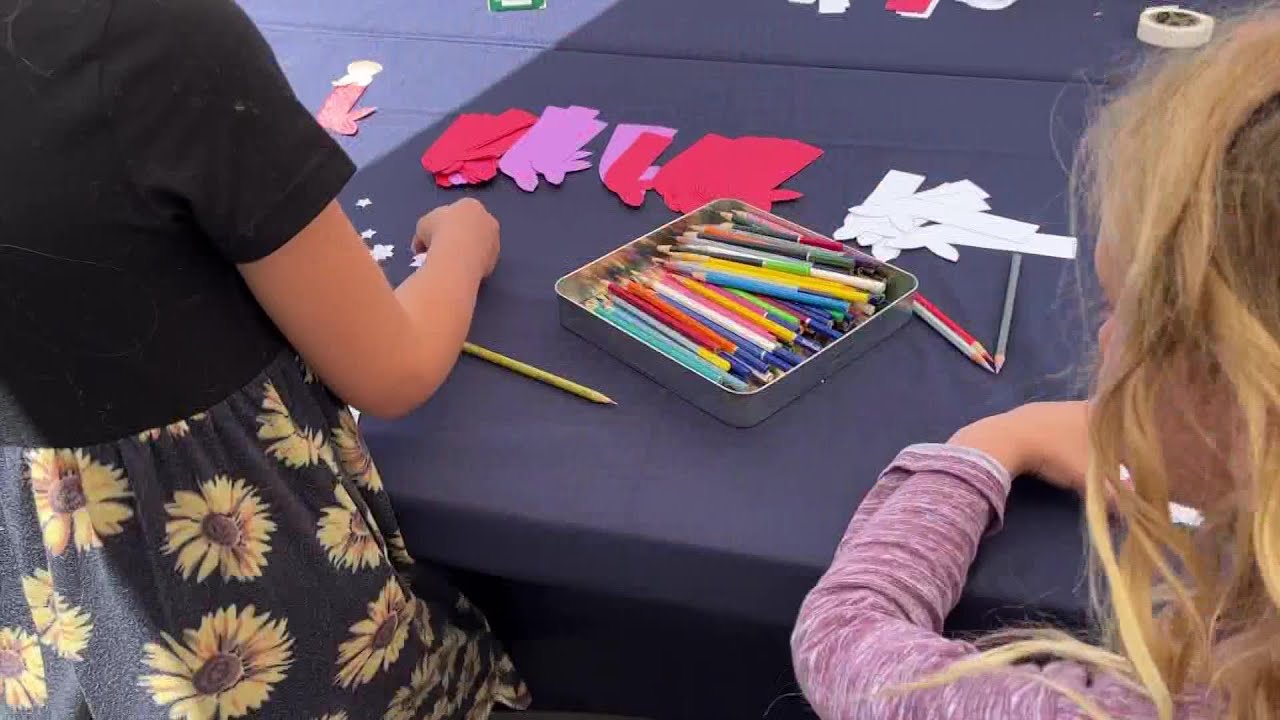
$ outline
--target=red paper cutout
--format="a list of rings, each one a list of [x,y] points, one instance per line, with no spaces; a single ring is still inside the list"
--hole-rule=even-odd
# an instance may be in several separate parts
[[[886,10],[897,12],[918,13],[922,13],[928,10],[931,0],[888,0],[886,3]]]
[[[510,109],[499,115],[480,113],[460,115],[423,154],[421,161],[424,168],[433,174],[438,185],[446,187],[465,184],[477,184],[493,179],[498,172],[498,160],[537,122],[537,116],[520,109]]]
[[[317,114],[317,120],[321,126],[335,133],[347,136],[353,136],[357,134],[359,127],[357,123],[375,112],[375,107],[355,109],[366,88],[363,84],[349,84],[335,87],[326,99]]]
[[[765,137],[749,137],[731,138],[709,133],[664,166],[652,184],[672,210],[682,213],[690,212],[715,199],[735,198],[764,210],[771,209],[772,203],[797,199],[802,193],[777,187],[822,155],[821,149],[796,140]]]
[[[647,190],[652,187],[653,181],[642,180],[644,174],[673,141],[673,137],[654,133],[645,132],[638,135],[634,141],[614,162],[605,176],[605,185],[629,206],[638,207],[643,204]]]

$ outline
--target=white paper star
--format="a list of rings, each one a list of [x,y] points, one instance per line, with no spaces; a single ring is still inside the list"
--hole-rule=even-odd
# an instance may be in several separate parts
[[[377,231],[373,229],[366,229],[360,233],[361,237],[366,241],[371,240],[377,235]]]
[[[368,207],[373,204],[369,198],[362,198],[355,202],[355,207],[363,209]]]
[[[410,264],[413,267],[422,267],[426,258],[426,253],[420,253],[415,255]]]
[[[390,245],[376,244],[370,251],[371,255],[375,261],[382,262],[390,258],[394,255],[394,246]]]

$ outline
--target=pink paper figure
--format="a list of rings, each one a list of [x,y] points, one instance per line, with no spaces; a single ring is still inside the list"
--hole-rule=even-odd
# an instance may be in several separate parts
[[[376,107],[355,108],[367,87],[358,83],[334,87],[317,114],[317,120],[321,126],[335,133],[346,136],[355,136],[359,129],[357,122],[376,112]]]
[[[641,132],[622,153],[611,161],[608,171],[603,173],[605,185],[626,204],[637,208],[643,204],[647,190],[652,186],[652,181],[660,169],[652,164],[659,157],[673,141],[674,131],[669,134],[654,132]]]
[[[533,127],[504,154],[499,163],[499,169],[514,180],[521,189],[531,193],[537,188],[539,173],[551,184],[560,185],[568,173],[588,169],[592,164],[585,159],[592,153],[581,149],[606,127],[607,123],[597,120],[598,110],[577,106],[566,108],[548,106]]]

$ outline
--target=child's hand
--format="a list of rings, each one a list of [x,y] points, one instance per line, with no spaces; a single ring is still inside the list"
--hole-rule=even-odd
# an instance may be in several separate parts
[[[1083,491],[1088,460],[1087,401],[1030,403],[1005,413],[985,418],[961,429],[949,440],[950,444],[981,450],[1002,464],[1012,475],[1035,474],[1062,488]]]
[[[464,198],[451,204],[436,208],[418,220],[411,250],[416,254],[430,250],[434,252],[446,252],[461,259],[481,277],[488,277],[493,271],[500,255],[500,227],[498,222],[485,208],[482,203],[472,198]]]

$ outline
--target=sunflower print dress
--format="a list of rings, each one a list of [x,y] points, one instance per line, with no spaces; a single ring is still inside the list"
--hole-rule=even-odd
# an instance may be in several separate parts
[[[351,414],[293,355],[280,357],[250,384],[206,412],[114,442],[83,448],[0,448],[0,718],[142,720],[484,720],[495,703],[518,708],[528,705],[527,692],[481,614],[440,575],[409,556],[379,475]]]

